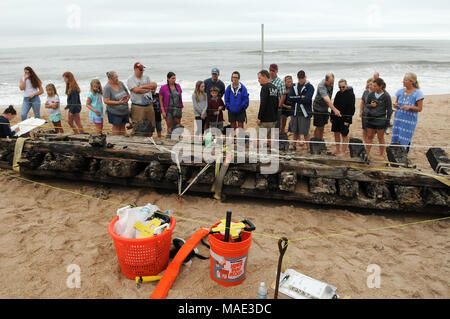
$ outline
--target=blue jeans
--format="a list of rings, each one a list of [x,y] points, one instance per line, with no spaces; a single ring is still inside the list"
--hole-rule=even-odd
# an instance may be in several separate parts
[[[30,99],[29,97],[24,97],[21,112],[21,121],[22,121],[26,120],[29,112],[32,107],[35,118],[40,118],[40,111],[41,103],[39,95],[34,97]]]
[[[158,132],[162,132],[162,123],[161,121],[157,122],[159,121],[154,122],[156,123],[156,131]],[[150,130],[151,134],[152,133],[155,131],[155,127],[152,127]]]

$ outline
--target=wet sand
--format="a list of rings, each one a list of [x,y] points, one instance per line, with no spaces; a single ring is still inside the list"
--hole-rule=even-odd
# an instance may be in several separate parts
[[[146,283],[138,291],[135,282],[122,276],[117,260],[112,240],[107,233],[107,226],[115,216],[118,205],[105,201],[92,199],[1,175],[12,172],[1,170],[0,180],[4,188],[0,203],[0,298],[149,298],[157,283]],[[188,194],[180,205],[173,193],[168,194],[149,189],[138,189],[54,180],[34,179],[60,188],[126,204],[131,203],[141,205],[152,203],[163,209],[171,209],[178,218],[173,237],[189,238],[200,226],[211,226],[225,216],[226,210],[231,209],[236,219],[251,219],[257,227],[250,253],[246,280],[239,286],[231,288],[221,287],[209,278],[210,262],[194,259],[192,266],[183,266],[178,277],[169,293],[168,298],[256,298],[259,284],[262,280],[269,286],[275,279],[278,256],[277,240],[271,237],[286,236],[291,239],[327,234],[378,228],[436,218],[427,214],[378,213],[355,209],[348,210],[269,200],[239,198],[231,198],[222,203],[207,197]],[[341,297],[362,298],[450,298],[450,266],[449,220],[326,238],[297,241],[290,244],[285,260],[289,267],[307,275],[336,286]],[[420,117],[414,140],[415,145],[450,145],[450,95],[426,96],[424,111]],[[367,287],[367,266],[377,264],[381,269],[381,287],[373,290]],[[81,288],[69,289],[65,283],[68,277],[67,266],[77,264],[81,270]],[[410,159],[420,168],[430,170],[425,155],[426,149],[413,149]],[[193,116],[191,103],[186,103],[183,124],[192,130]],[[249,127],[255,127],[258,102],[252,102],[249,112]],[[360,121],[356,115],[351,130],[351,136],[361,137]],[[83,111],[83,125],[92,129],[87,120],[87,112]],[[208,250],[199,244],[199,254],[208,255]],[[333,141],[328,124],[326,140]],[[188,221],[181,218],[194,219],[201,222]],[[65,113],[63,125],[68,126]],[[273,290],[269,289],[269,297],[273,297]],[[44,117],[48,118],[48,113],[43,110]]]

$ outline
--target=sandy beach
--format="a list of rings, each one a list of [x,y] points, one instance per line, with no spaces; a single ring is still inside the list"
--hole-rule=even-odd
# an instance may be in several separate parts
[[[1,170],[0,180],[3,185],[3,194],[0,199],[0,298],[149,298],[157,283],[147,283],[137,290],[135,282],[122,276],[112,241],[107,232],[107,226],[114,217],[119,206],[107,201],[90,199],[56,189],[5,176],[13,172]],[[240,286],[229,288],[221,287],[209,278],[209,262],[194,258],[192,266],[183,266],[167,298],[256,298],[259,283],[264,281],[268,287],[275,279],[278,256],[277,237],[285,236],[291,239],[385,227],[431,219],[437,216],[394,213],[381,213],[356,209],[348,210],[270,200],[232,198],[222,203],[211,198],[187,195],[182,204],[178,203],[176,196],[151,189],[138,189],[54,180],[33,179],[59,188],[121,203],[143,205],[151,203],[173,211],[175,216],[202,221],[197,223],[178,219],[173,236],[187,239],[202,226],[211,226],[224,217],[226,210],[231,209],[236,219],[251,219],[257,227],[250,252],[247,278]],[[442,221],[333,237],[297,241],[290,244],[285,260],[289,267],[309,276],[336,286],[341,297],[360,298],[450,298],[450,222]],[[450,146],[450,95],[426,96],[413,142],[417,145]],[[425,155],[427,148],[414,148],[409,158],[423,171],[432,172]],[[367,266],[377,264],[381,269],[381,287],[370,289],[367,285]],[[77,264],[81,270],[81,288],[67,288],[66,281],[69,275],[67,266]],[[193,118],[192,103],[186,101],[182,124],[193,132]],[[258,102],[252,101],[248,114],[248,127],[255,127]],[[360,116],[355,115],[350,135],[358,138],[362,137]],[[88,122],[87,109],[83,108],[82,118],[84,127],[95,130]],[[334,141],[329,123],[325,128],[327,141]],[[208,255],[208,250],[199,244],[199,254]],[[48,111],[42,107],[41,114],[48,120]],[[67,126],[67,114],[63,114],[63,126]],[[105,129],[110,130],[111,126],[105,122]],[[273,296],[273,290],[269,289],[269,298]],[[306,152],[303,148],[298,154]]]

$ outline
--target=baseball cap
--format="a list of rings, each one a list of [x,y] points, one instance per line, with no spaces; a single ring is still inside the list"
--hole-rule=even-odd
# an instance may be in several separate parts
[[[140,71],[144,71],[142,70],[146,67],[139,62],[136,62],[134,65],[134,69],[138,68]]]
[[[302,70],[298,72],[297,75],[298,78],[303,79],[306,77],[305,71]]]
[[[269,68],[269,70],[279,71],[278,70],[278,65],[276,64],[271,64]]]
[[[220,74],[220,72],[218,68],[214,68],[211,70],[211,74]]]

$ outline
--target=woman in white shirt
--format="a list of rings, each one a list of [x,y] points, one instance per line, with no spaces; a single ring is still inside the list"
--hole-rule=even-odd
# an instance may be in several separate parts
[[[21,111],[21,119],[22,121],[26,120],[29,112],[32,107],[35,118],[40,118],[40,112],[41,102],[39,96],[44,93],[41,80],[39,78],[31,67],[28,66],[24,68],[24,77],[20,79],[19,87],[21,91],[24,91],[24,96],[23,103]]]

